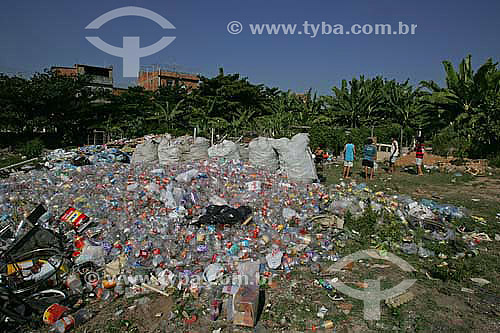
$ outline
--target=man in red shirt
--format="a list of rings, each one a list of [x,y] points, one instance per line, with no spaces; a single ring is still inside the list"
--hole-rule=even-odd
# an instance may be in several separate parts
[[[423,163],[424,152],[425,148],[423,143],[423,139],[424,138],[421,137],[417,138],[417,141],[415,149],[416,155],[416,160],[417,172],[419,176],[423,175],[422,167]]]

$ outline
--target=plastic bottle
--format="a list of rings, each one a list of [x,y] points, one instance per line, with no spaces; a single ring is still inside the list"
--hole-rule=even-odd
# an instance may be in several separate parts
[[[334,324],[333,321],[327,320],[328,321],[323,321],[318,325],[312,325],[311,330],[314,332],[320,329],[330,329],[334,328]]]
[[[69,332],[71,330],[83,324],[87,321],[93,317],[93,313],[87,309],[81,309],[72,315],[66,316],[56,322],[54,326],[56,332],[61,333]]]
[[[77,274],[70,274],[67,278],[65,282],[67,288],[71,290],[72,293],[77,294],[81,294],[83,291],[83,286],[79,275]]]
[[[216,287],[211,298],[210,309],[210,317],[212,321],[215,321],[219,317],[222,305],[221,292],[220,288]]]

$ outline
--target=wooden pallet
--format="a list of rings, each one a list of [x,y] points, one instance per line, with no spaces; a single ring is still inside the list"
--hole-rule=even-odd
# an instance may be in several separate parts
[[[488,164],[488,160],[484,159],[480,159],[478,160],[471,160],[466,162],[465,167],[465,172],[475,176],[485,176],[487,172]]]

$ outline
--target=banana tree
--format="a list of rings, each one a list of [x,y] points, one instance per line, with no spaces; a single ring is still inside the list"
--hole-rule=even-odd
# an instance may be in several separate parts
[[[486,144],[491,144],[499,141],[500,135],[498,128],[498,115],[500,108],[499,102],[500,98],[500,73],[497,69],[497,63],[493,63],[492,59],[488,59],[475,73],[472,67],[470,54],[460,64],[457,72],[450,61],[442,61],[446,74],[446,87],[442,88],[433,81],[422,81],[421,85],[429,90],[429,94],[425,97],[425,102],[438,111],[443,118],[470,142],[477,141]]]
[[[471,56],[469,55],[459,64],[459,71],[457,72],[450,61],[443,61],[443,65],[446,73],[446,87],[442,88],[433,81],[422,81],[421,85],[432,93],[427,97],[426,101],[438,109],[451,124],[460,114],[477,112],[488,96],[488,95],[497,91],[500,78],[495,64],[489,59],[474,73],[471,64]]]
[[[166,125],[167,130],[174,129],[178,124],[180,116],[185,112],[181,107],[185,100],[182,99],[175,104],[168,101],[166,101],[163,105],[157,102],[153,102],[156,109],[156,113],[152,116],[147,118],[147,120],[153,120],[158,121],[158,126],[161,127],[161,121],[164,120]]]
[[[418,127],[423,127],[423,121],[421,117],[416,117],[424,110],[425,106],[420,100],[421,94],[419,90],[412,87],[409,82],[399,83],[393,80],[386,83],[382,92],[385,102],[385,108],[388,116],[395,120],[400,126],[400,143],[403,144],[403,135],[404,129],[408,127],[411,123]],[[421,124],[417,121],[422,121]]]
[[[200,107],[192,106],[189,109],[187,113],[185,118],[188,125],[193,128],[195,127],[198,128],[198,133],[206,135],[210,135],[210,129],[213,128],[219,132],[224,131],[229,127],[229,123],[222,117],[214,116],[216,102],[215,97],[210,99],[204,100],[206,104]]]
[[[383,80],[379,77],[372,79],[365,80],[364,76],[361,76],[359,80],[354,78],[348,83],[344,79],[340,88],[336,87],[332,88],[333,95],[330,101],[330,107],[334,114],[343,121],[349,123],[351,128],[356,128],[364,124],[371,124],[375,115],[381,110],[382,102],[381,88],[383,87]]]
[[[298,105],[297,96],[291,92],[287,91],[277,95],[273,98],[269,106],[269,110],[270,114],[262,116],[256,117],[255,121],[257,129],[260,133],[274,137],[275,136],[289,136],[289,127],[295,124],[294,116],[294,112]]]
[[[230,123],[231,131],[233,136],[236,136],[243,131],[248,130],[252,130],[253,117],[257,112],[257,110],[249,108],[246,108],[242,110],[237,110],[236,113],[232,115],[232,120]]]

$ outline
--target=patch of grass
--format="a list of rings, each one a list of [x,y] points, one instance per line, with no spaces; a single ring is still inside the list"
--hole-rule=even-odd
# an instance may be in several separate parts
[[[357,240],[361,243],[367,246],[370,244],[371,236],[373,232],[376,225],[377,219],[377,214],[372,210],[368,207],[364,214],[358,218],[354,218],[349,212],[344,216],[345,224],[348,229],[356,231]]]
[[[393,216],[388,217],[383,223],[377,226],[377,240],[380,242],[385,242],[388,248],[387,250],[394,250],[397,246],[402,240],[404,232],[404,226],[399,219],[397,219]]]
[[[117,333],[121,332],[126,331],[130,333],[137,332],[139,331],[138,327],[132,321],[124,319],[121,319],[117,320],[111,321],[107,323],[105,331],[111,333]]]
[[[487,233],[490,237],[494,237],[495,233],[499,233],[500,226],[499,223],[495,223],[494,220],[487,220],[486,222],[482,223],[469,217],[450,221],[454,226],[466,228],[465,229],[466,232],[479,232],[479,233],[483,232]]]
[[[500,155],[498,155],[494,157],[489,160],[489,165],[493,166],[497,168],[500,168]]]

